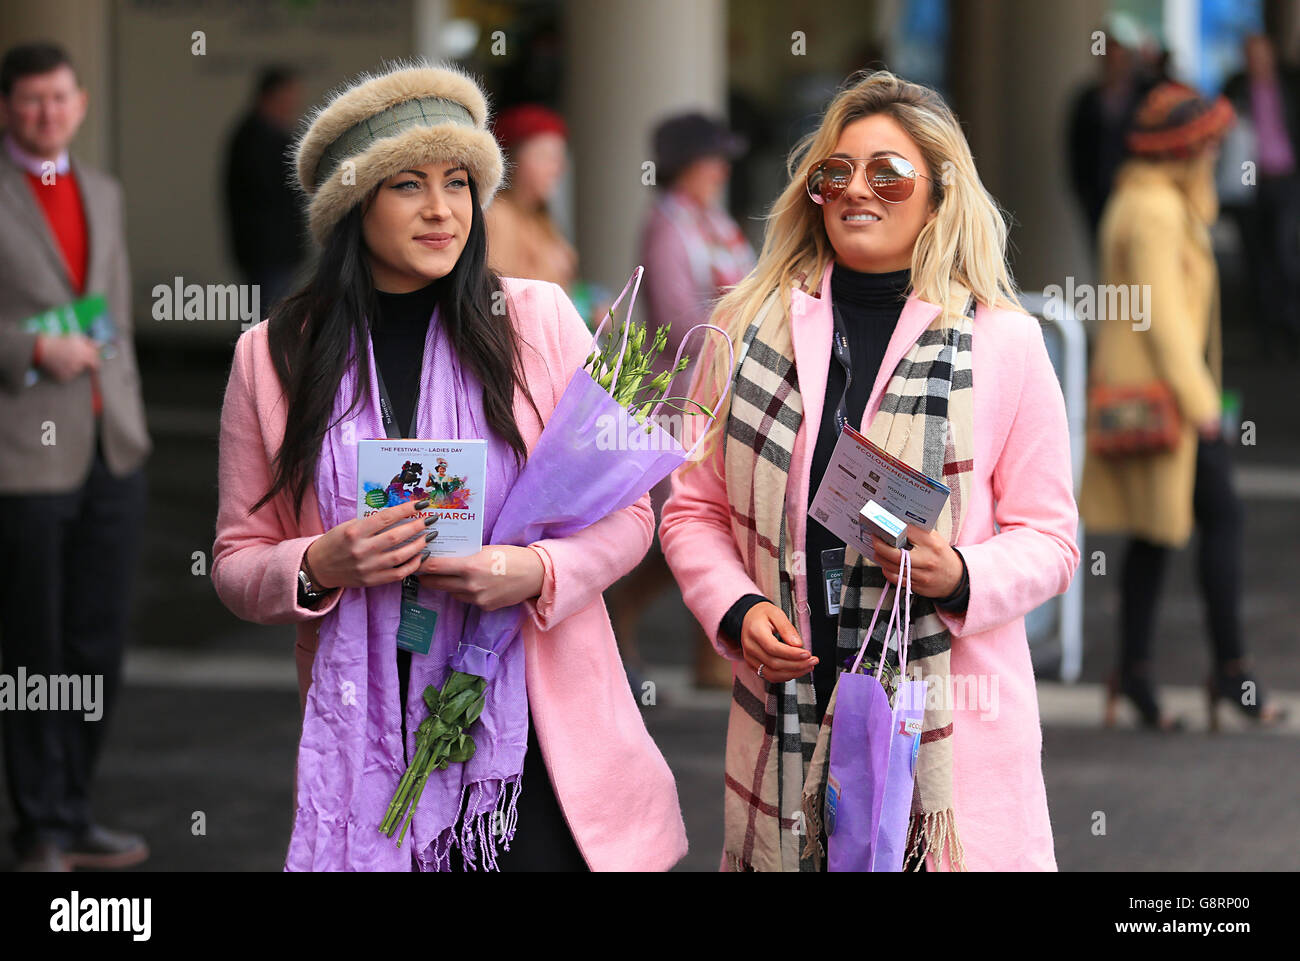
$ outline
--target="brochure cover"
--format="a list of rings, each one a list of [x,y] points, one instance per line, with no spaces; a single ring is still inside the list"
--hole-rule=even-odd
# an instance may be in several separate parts
[[[864,528],[861,513],[868,501],[874,501],[905,524],[913,524],[931,531],[949,497],[950,489],[881,449],[849,425],[845,425],[837,441],[832,457],[808,512],[817,521],[873,563],[876,559],[868,528]]]
[[[420,512],[420,516],[438,515],[437,536],[429,545],[429,556],[468,556],[482,550],[484,489],[486,462],[486,442],[482,440],[439,440],[383,439],[358,441],[358,479],[357,516],[362,519],[378,510],[410,501],[431,500],[431,507]]]

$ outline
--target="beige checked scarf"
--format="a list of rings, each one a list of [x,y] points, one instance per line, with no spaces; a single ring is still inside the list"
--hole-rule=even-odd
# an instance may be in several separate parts
[[[736,664],[725,761],[725,852],[730,870],[818,871],[823,855],[820,826],[835,695],[819,727],[811,674],[786,683],[767,683],[742,661]],[[804,413],[795,370],[790,323],[777,293],[773,293],[748,329],[741,346],[727,427],[724,461],[732,528],[748,574],[797,626],[792,576],[805,574],[801,546],[790,542],[787,511],[806,511],[807,505],[785,503],[791,454]],[[895,368],[867,436],[874,444],[951,488],[951,497],[935,528],[952,543],[958,536],[970,487],[973,454],[971,344],[973,304],[967,291],[955,287],[948,311],[941,311]],[[952,716],[946,699],[929,696],[924,717],[909,838],[909,859],[947,850],[951,866],[964,871],[964,858],[956,827],[952,795]],[[849,548],[846,554],[836,659],[841,663],[859,650],[885,582],[881,569]],[[908,676],[927,679],[930,692],[947,690],[950,637],[929,599],[913,596]],[[867,657],[879,657],[888,616],[882,613]]]

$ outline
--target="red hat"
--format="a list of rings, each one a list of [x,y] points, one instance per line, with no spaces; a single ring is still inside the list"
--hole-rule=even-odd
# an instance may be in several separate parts
[[[1127,137],[1128,147],[1134,154],[1150,158],[1186,158],[1195,154],[1207,144],[1221,137],[1235,122],[1235,112],[1225,97],[1219,96],[1212,101],[1201,97],[1193,88],[1174,82],[1162,82],[1152,89],[1142,101]]]
[[[512,150],[531,137],[544,133],[555,133],[567,139],[567,127],[562,117],[553,110],[538,104],[523,104],[508,108],[499,114],[493,126],[493,133],[503,148],[507,150]]]

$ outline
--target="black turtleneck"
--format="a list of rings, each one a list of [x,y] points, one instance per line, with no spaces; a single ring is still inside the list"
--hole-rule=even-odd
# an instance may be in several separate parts
[[[876,378],[908,294],[910,270],[881,273],[860,273],[836,263],[831,272],[831,299],[844,321],[852,368],[852,379],[846,395],[845,370],[832,351],[829,361],[826,391],[811,466],[808,496],[810,503],[830,462],[839,434],[835,414],[843,396],[848,422],[859,428]],[[844,668],[836,663],[838,616],[828,614],[822,566],[822,551],[844,548],[844,542],[810,517],[805,541],[807,580],[812,631],[811,650],[820,660],[813,673],[819,721],[826,709],[837,672]],[[754,605],[768,598],[749,594],[736,602],[722,619],[721,632],[734,640],[739,638],[744,617]],[[945,610],[964,611],[968,601],[968,582],[963,570],[963,580],[953,595],[940,601]]]
[[[377,315],[371,322],[371,337],[376,367],[382,378],[394,410],[394,417],[403,436],[408,435],[419,392],[424,347],[429,323],[443,287],[442,280],[434,280],[425,287],[406,293],[392,293],[376,290]]]

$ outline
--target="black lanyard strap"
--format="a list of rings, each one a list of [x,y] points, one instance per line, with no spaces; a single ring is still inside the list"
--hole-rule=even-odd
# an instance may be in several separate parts
[[[377,383],[380,396],[380,409],[382,421],[387,437],[391,439],[416,438],[418,431],[417,425],[419,405],[419,396],[417,387],[416,403],[413,410],[409,431],[406,435],[402,435],[398,430],[395,417],[395,413],[377,362],[375,368]]]

